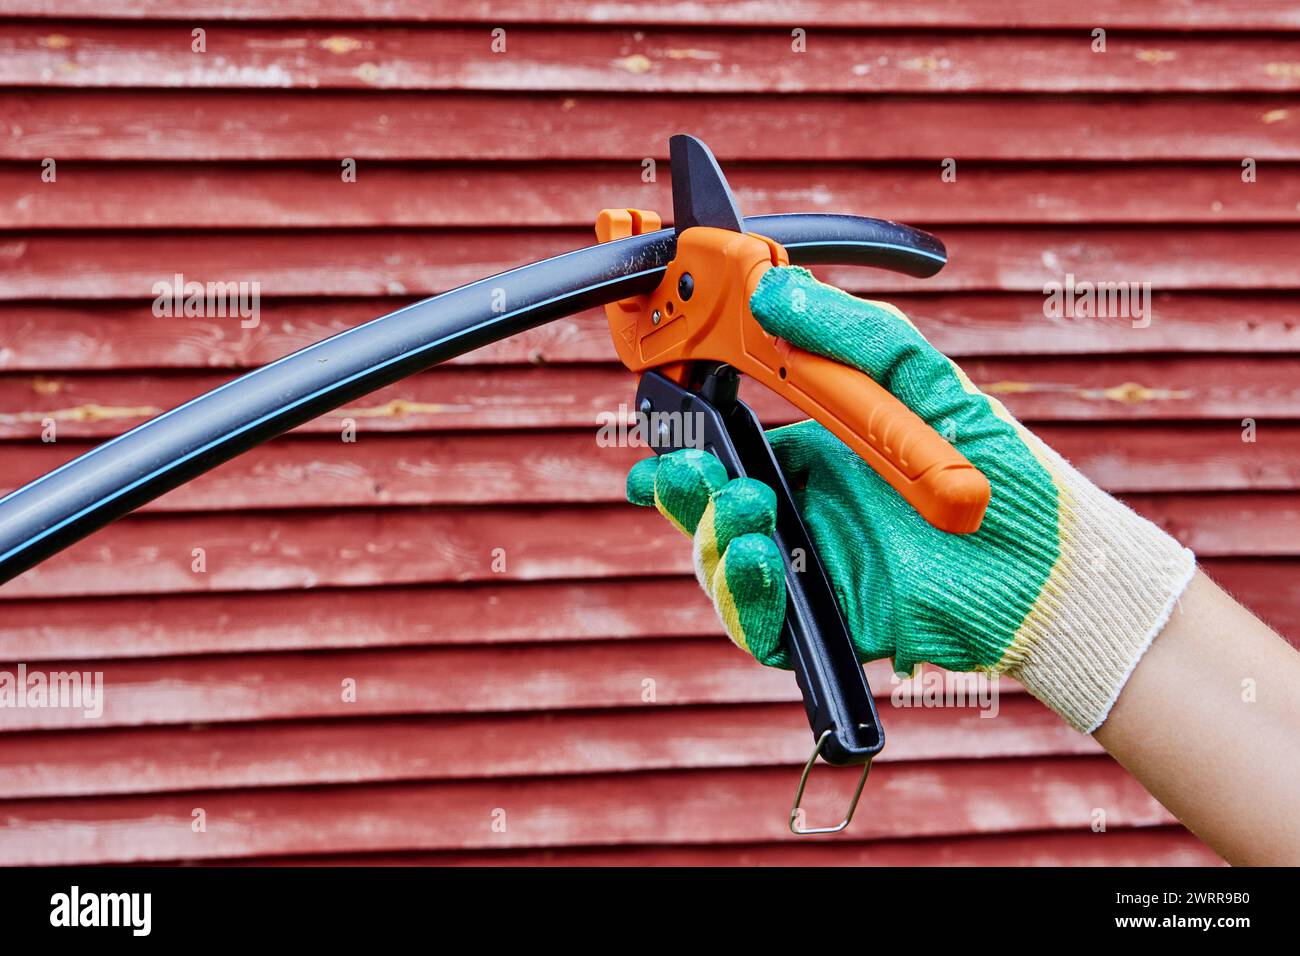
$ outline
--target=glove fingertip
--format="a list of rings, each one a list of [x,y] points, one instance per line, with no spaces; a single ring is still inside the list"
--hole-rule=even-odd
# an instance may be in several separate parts
[[[715,534],[723,550],[733,538],[750,532],[770,536],[775,532],[776,512],[776,493],[766,484],[750,477],[740,477],[729,482],[715,495]]]
[[[783,561],[774,541],[766,535],[752,533],[739,536],[730,542],[714,574],[713,598],[726,628],[734,643],[768,666],[788,666],[780,641],[786,607],[786,592]]]
[[[708,453],[692,449],[673,451],[661,457],[654,478],[654,501],[660,510],[688,534],[693,534],[714,493],[726,484],[728,478],[726,470],[719,459]]]
[[[655,503],[655,479],[658,468],[658,460],[657,455],[635,462],[628,473],[626,483],[626,497],[629,502],[636,505],[653,507]]]

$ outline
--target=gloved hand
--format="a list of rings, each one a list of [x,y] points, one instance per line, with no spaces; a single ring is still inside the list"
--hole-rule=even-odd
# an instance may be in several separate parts
[[[749,304],[762,328],[802,348],[852,366],[870,375],[957,447],[989,480],[993,494],[982,525],[973,535],[951,535],[933,528],[837,437],[812,420],[769,431],[768,438],[793,487],[801,510],[835,590],[861,661],[892,656],[896,672],[909,673],[921,661],[951,669],[1007,673],[1078,729],[1089,733],[1102,723],[1135,665],[1164,624],[1195,570],[1194,556],[1166,533],[1102,491],[1010,416],[1001,402],[980,392],[957,366],[932,347],[897,307],[861,300],[817,281],[805,268],[775,267],[764,274]],[[705,452],[686,450],[639,462],[628,475],[628,500],[657,508],[694,541],[697,573],[733,641],[767,665],[789,666],[779,639],[785,611],[784,567],[773,540],[775,497],[767,487],[748,477],[729,481],[721,462]]]

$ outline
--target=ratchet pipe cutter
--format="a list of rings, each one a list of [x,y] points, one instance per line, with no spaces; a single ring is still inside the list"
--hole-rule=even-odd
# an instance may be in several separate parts
[[[703,427],[692,439],[719,458],[732,477],[747,475],[769,484],[777,496],[776,543],[786,559],[787,610],[783,634],[815,741],[797,788],[789,824],[796,834],[834,832],[848,825],[885,734],[825,569],[757,417],[737,396],[740,376],[750,376],[820,422],[862,458],[932,525],[955,534],[977,531],[990,498],[989,482],[960,453],[882,387],[860,371],[807,352],[764,332],[750,311],[749,300],[765,270],[781,265],[858,264],[928,278],[945,265],[945,249],[936,237],[898,223],[847,215],[791,214],[743,218],[714,156],[698,138],[679,134],[670,140],[674,228],[664,230],[656,213],[630,209],[603,209],[595,222],[599,243],[459,287],[343,332],[247,374],[133,429],[0,499],[0,583],[9,579],[86,535],[243,451],[369,392],[473,349],[587,308],[604,305],[618,358],[639,377],[636,409],[649,420],[657,413],[689,415]],[[804,828],[799,807],[811,769],[819,757],[834,765],[864,767],[850,806],[838,825]],[[655,453],[678,447],[671,432],[650,437]]]

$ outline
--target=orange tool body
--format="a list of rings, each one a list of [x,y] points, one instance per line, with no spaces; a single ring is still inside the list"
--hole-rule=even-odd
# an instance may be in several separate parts
[[[899,400],[861,371],[803,350],[763,331],[748,304],[763,274],[771,267],[790,264],[784,247],[763,236],[698,225],[684,230],[678,238],[677,253],[658,288],[652,293],[606,305],[611,334],[622,363],[635,373],[654,368],[685,386],[687,362],[725,363],[758,381],[824,425],[876,471],[933,526],[953,534],[977,531],[990,498],[990,483],[964,456]],[[660,216],[644,210],[603,210],[597,220],[597,236],[604,241],[659,228]]]

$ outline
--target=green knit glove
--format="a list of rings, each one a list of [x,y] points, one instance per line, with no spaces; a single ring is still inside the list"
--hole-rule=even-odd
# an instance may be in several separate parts
[[[801,511],[831,579],[861,660],[893,657],[896,672],[909,673],[922,661],[950,669],[1008,673],[1078,729],[1090,732],[1102,723],[1135,665],[1162,627],[1194,572],[1194,556],[1171,537],[1099,489],[1013,418],[1000,402],[980,392],[955,364],[933,348],[901,312],[889,304],[863,301],[815,280],[806,269],[786,267],[766,271],[749,303],[762,328],[804,349],[865,371],[950,441],[989,479],[993,494],[980,530],[956,536],[936,530],[845,445],[814,420],[772,430],[769,439],[786,474],[792,477]],[[785,607],[782,561],[771,539],[775,496],[753,479],[728,480],[720,462],[700,451],[683,451],[640,462],[628,476],[629,501],[655,506],[694,539],[697,572],[733,641],[766,664],[788,665],[779,642]]]
[[[628,475],[628,499],[634,503],[655,506],[676,527],[692,538],[697,578],[712,599],[730,639],[766,665],[789,667],[789,660],[779,640],[786,609],[784,564],[772,536],[775,526],[776,498],[769,486],[748,477],[730,480],[718,458],[699,450],[683,450],[638,462]]]

